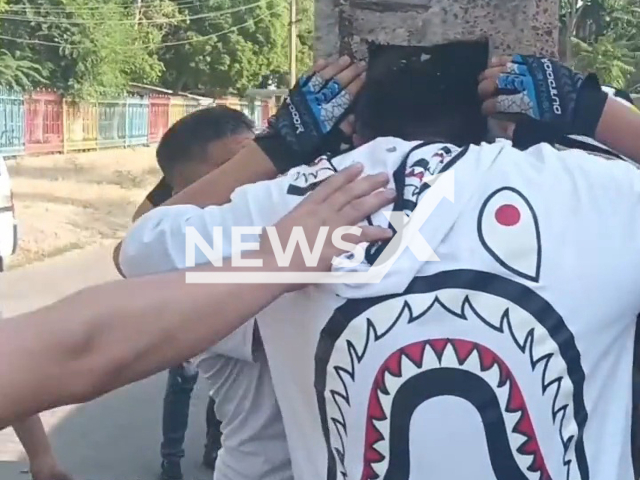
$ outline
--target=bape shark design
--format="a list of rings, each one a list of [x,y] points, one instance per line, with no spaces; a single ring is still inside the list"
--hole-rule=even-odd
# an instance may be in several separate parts
[[[321,156],[308,166],[303,166],[296,169],[289,174],[292,178],[287,190],[287,194],[297,196],[303,197],[315,189],[324,181],[337,171],[327,156]]]
[[[430,186],[427,179],[444,172],[449,164],[450,160],[452,165],[467,152],[465,148],[460,155],[461,150],[455,147],[444,146],[427,158],[420,157],[414,160],[409,158],[413,153],[424,147],[424,144],[418,144],[410,150],[402,164],[405,172],[403,185],[404,189],[403,195],[405,203],[405,210],[413,210],[418,199]]]
[[[411,465],[415,456],[438,455],[424,447],[414,426],[424,407],[435,402],[464,402],[478,413],[484,437],[477,447],[488,450],[488,471],[478,471],[476,478],[503,480],[586,480],[590,479],[583,438],[587,417],[583,391],[585,376],[575,338],[560,314],[531,287],[497,274],[474,270],[451,270],[414,278],[403,294],[377,298],[349,300],[337,309],[321,332],[315,358],[315,383],[319,412],[328,455],[327,480],[351,479],[360,480],[411,480],[432,478],[427,471],[416,474]],[[478,219],[478,240],[491,257],[506,271],[530,283],[540,279],[540,229],[534,209],[522,193],[506,186],[493,192],[482,205]],[[529,244],[510,246],[518,229],[531,239]]]

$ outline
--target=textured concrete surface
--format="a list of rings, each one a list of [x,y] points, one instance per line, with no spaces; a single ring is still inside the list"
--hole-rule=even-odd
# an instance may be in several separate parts
[[[339,54],[349,54],[362,60],[367,57],[367,43],[372,42],[384,44],[430,46],[455,41],[489,40],[490,54],[513,53],[535,53],[557,56],[558,0],[315,0],[316,11],[315,52],[317,57],[334,57]]]

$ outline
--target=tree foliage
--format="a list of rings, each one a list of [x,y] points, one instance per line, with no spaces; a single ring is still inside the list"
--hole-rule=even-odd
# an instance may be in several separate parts
[[[137,10],[135,0],[0,0],[0,27],[4,38],[0,38],[0,83],[26,87],[50,87],[79,98],[118,95],[125,91],[130,82],[160,84],[171,89],[210,93],[243,92],[249,88],[273,84],[280,86],[286,85],[288,72],[289,0],[142,0]],[[313,0],[298,0],[298,57],[300,69],[306,69],[311,62]]]
[[[638,80],[637,73],[640,63],[640,0],[561,0],[560,19],[561,26],[560,39],[560,51],[562,59],[580,70],[596,72],[602,81],[618,88],[629,88]]]
[[[177,7],[186,16],[187,11],[193,17],[206,13],[236,10],[229,13],[190,20],[184,20],[172,26],[165,37],[166,42],[188,41],[189,43],[167,46],[161,50],[160,57],[165,67],[163,83],[173,89],[207,93],[234,92],[241,93],[250,88],[263,84],[273,82],[283,85],[288,71],[289,13],[288,0],[203,0],[197,8]],[[311,28],[313,0],[299,0],[300,12],[298,54],[300,66],[305,69],[310,62]]]
[[[170,89],[208,94],[243,93],[249,88],[287,85],[289,73],[289,0],[141,0],[139,11],[134,0],[0,0],[0,85],[26,88],[46,86],[82,98],[123,94],[131,82],[158,84]],[[597,72],[603,81],[615,86],[640,89],[640,0],[560,0],[560,53],[563,60],[581,70]],[[312,57],[314,0],[297,0],[297,60],[298,74],[309,68]]]
[[[133,2],[127,8],[123,6],[122,0],[6,0],[5,8],[0,17],[0,26],[3,35],[14,40],[1,39],[1,45],[18,61],[38,65],[42,75],[34,78],[36,86],[44,86],[62,91],[72,96],[86,98],[121,94],[125,91],[130,81],[157,82],[164,68],[154,51],[155,47],[161,40],[163,31],[154,24],[143,21],[136,27]],[[157,2],[153,12],[159,11],[164,15],[171,15],[171,5]]]

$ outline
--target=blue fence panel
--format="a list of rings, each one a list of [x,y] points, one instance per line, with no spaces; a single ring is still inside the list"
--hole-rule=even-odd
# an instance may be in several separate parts
[[[25,154],[25,112],[24,97],[22,92],[10,89],[4,87],[0,87],[0,155],[15,156]]]
[[[127,97],[126,102],[127,128],[127,146],[145,145],[149,144],[149,97]]]
[[[263,124],[263,116],[262,101],[259,99],[253,99],[253,118],[256,128],[260,129]]]
[[[98,148],[103,148],[124,147],[126,144],[126,104],[123,98],[114,100],[102,100],[98,102]]]

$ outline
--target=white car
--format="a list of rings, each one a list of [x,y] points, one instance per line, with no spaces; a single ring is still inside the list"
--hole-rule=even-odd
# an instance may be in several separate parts
[[[4,270],[8,257],[15,253],[17,246],[17,224],[14,209],[13,196],[9,174],[4,159],[0,155],[0,273]]]

